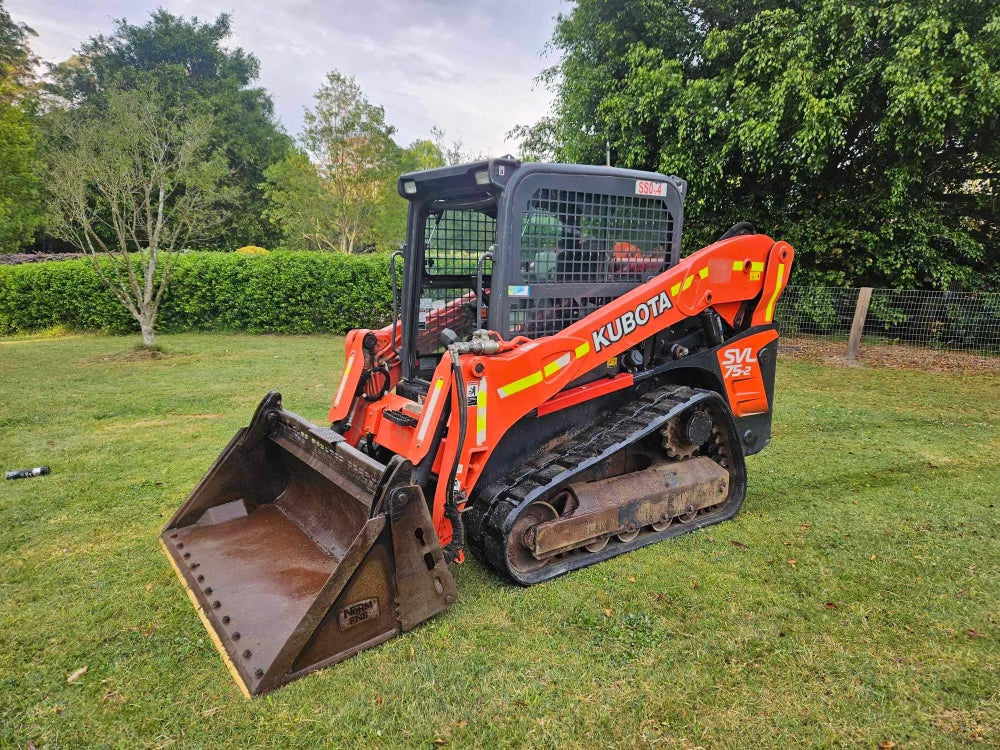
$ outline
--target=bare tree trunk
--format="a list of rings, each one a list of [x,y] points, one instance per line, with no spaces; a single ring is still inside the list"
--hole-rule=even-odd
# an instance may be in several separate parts
[[[141,331],[143,346],[150,347],[154,346],[155,332],[151,314],[147,311],[142,311],[138,317]]]

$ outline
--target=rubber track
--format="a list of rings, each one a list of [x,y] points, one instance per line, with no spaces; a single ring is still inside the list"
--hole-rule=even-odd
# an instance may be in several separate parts
[[[513,510],[532,494],[567,483],[566,472],[583,471],[590,467],[585,465],[613,446],[621,444],[653,422],[705,392],[685,386],[665,386],[652,391],[609,414],[602,416],[600,423],[584,428],[550,451],[538,452],[481,493],[467,515],[471,532],[469,541],[495,570],[508,577],[514,578],[507,567],[504,523]]]

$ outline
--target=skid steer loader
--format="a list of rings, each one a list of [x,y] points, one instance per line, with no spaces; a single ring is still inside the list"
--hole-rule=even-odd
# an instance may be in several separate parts
[[[161,542],[233,676],[247,695],[258,695],[411,629],[457,600],[449,563],[463,562],[467,545],[500,574],[525,586],[731,518],[744,500],[747,480],[744,458],[769,443],[778,334],[772,317],[792,266],[793,248],[740,224],[691,257],[679,259],[686,182],[673,176],[605,167],[524,163],[502,158],[402,175],[397,190],[409,203],[406,243],[392,258],[394,320],[382,330],[354,330],[346,338],[346,364],[329,413],[330,427],[319,427],[285,409],[280,394],[270,392],[163,530]]]

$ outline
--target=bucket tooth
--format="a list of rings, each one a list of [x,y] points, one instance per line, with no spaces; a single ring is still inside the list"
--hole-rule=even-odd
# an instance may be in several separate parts
[[[246,695],[255,696],[383,642],[447,608],[456,598],[455,584],[442,555],[421,488],[412,483],[412,464],[398,456],[386,467],[350,446],[337,433],[317,427],[281,408],[281,396],[273,391],[260,404],[249,427],[240,430],[160,535],[162,545],[231,673]]]

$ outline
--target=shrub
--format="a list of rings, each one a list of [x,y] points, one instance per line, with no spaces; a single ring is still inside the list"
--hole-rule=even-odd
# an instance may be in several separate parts
[[[235,251],[237,254],[252,255],[258,255],[269,254],[270,251],[264,248],[252,245],[248,245],[240,248]]]
[[[275,252],[264,254],[244,254],[213,252],[184,253],[172,259],[171,280],[161,305],[157,325],[158,332],[203,331],[245,331],[253,333],[342,333],[357,327],[372,328],[385,325],[391,319],[391,292],[386,255],[378,254],[352,256],[315,252]],[[87,259],[0,267],[0,334],[11,334],[62,325],[72,329],[125,333],[139,330],[133,318],[101,283]]]

